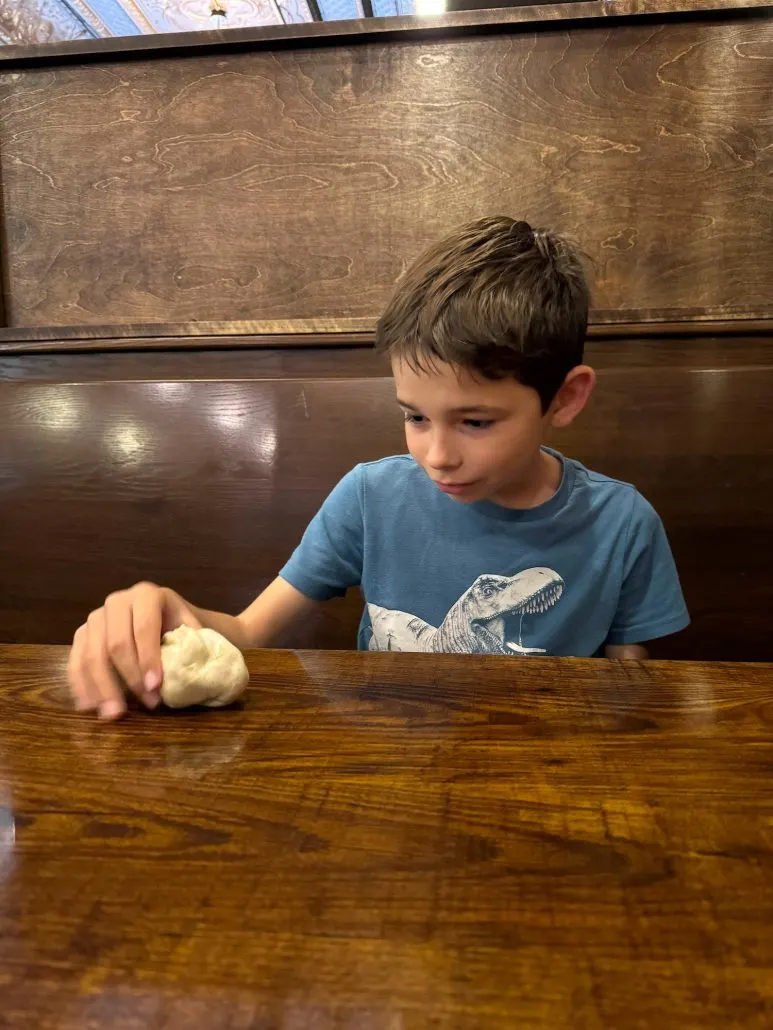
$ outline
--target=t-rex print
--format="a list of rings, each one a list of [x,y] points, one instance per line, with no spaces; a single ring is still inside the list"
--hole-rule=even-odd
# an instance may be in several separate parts
[[[367,605],[372,629],[369,650],[391,650],[437,652],[487,653],[505,655],[546,653],[544,648],[523,646],[521,628],[523,615],[542,612],[555,605],[563,593],[564,581],[556,572],[548,568],[538,567],[523,571],[512,577],[482,574],[451,608],[439,627],[434,627],[418,617],[398,610],[390,610],[371,603]],[[518,641],[510,639],[514,620],[518,620]]]

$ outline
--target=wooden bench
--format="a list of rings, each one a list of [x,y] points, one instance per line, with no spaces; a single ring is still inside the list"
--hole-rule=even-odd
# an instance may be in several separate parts
[[[404,450],[403,428],[389,377],[345,378],[59,382],[0,382],[0,642],[67,642],[84,617],[109,592],[145,578],[170,585],[201,606],[239,611],[274,577],[333,484],[354,464]],[[663,515],[694,621],[689,630],[656,646],[656,655],[692,659],[772,660],[773,560],[770,507],[773,496],[770,468],[773,434],[767,408],[773,393],[773,362],[737,367],[636,367],[602,369],[595,399],[577,425],[551,442],[602,472],[634,482]],[[343,648],[353,647],[361,600],[355,591],[344,600],[326,606],[319,620],[282,643]]]

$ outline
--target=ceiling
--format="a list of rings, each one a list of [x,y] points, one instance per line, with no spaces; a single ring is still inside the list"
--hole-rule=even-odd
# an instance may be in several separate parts
[[[26,44],[143,34],[257,26],[403,15],[422,13],[430,14],[445,10],[445,0],[0,0],[0,42]]]

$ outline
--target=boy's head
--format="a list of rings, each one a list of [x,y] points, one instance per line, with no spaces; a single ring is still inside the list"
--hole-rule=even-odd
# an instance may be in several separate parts
[[[541,442],[548,425],[567,425],[583,406],[593,386],[593,371],[582,365],[590,295],[579,251],[566,238],[501,215],[471,222],[427,250],[407,271],[377,325],[376,350],[389,356],[406,416],[409,450],[436,482],[453,485],[473,475],[478,490],[452,491],[465,499],[513,497],[539,465]]]
[[[504,216],[481,219],[466,225],[425,251],[407,271],[377,325],[376,349],[426,372],[436,363],[448,363],[490,380],[511,378],[537,391],[545,413],[570,370],[582,363],[588,316],[589,291],[579,251],[561,236]]]

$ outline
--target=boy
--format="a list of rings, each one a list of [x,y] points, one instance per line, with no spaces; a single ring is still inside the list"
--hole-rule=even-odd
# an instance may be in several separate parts
[[[356,467],[335,487],[276,580],[238,617],[197,608],[169,589],[145,583],[109,597],[75,634],[68,675],[76,706],[110,720],[126,712],[121,679],[149,708],[158,705],[161,680],[160,637],[181,623],[214,628],[241,648],[269,646],[282,630],[311,613],[315,606],[359,583],[366,599],[358,640],[359,648],[491,653],[512,656],[536,654],[644,658],[646,641],[681,630],[689,621],[674,563],[660,519],[633,487],[592,472],[542,444],[548,429],[568,426],[582,410],[596,384],[594,371],[582,363],[590,297],[580,257],[564,238],[503,216],[471,222],[427,251],[407,272],[378,324],[376,346],[391,362],[410,453]]]

